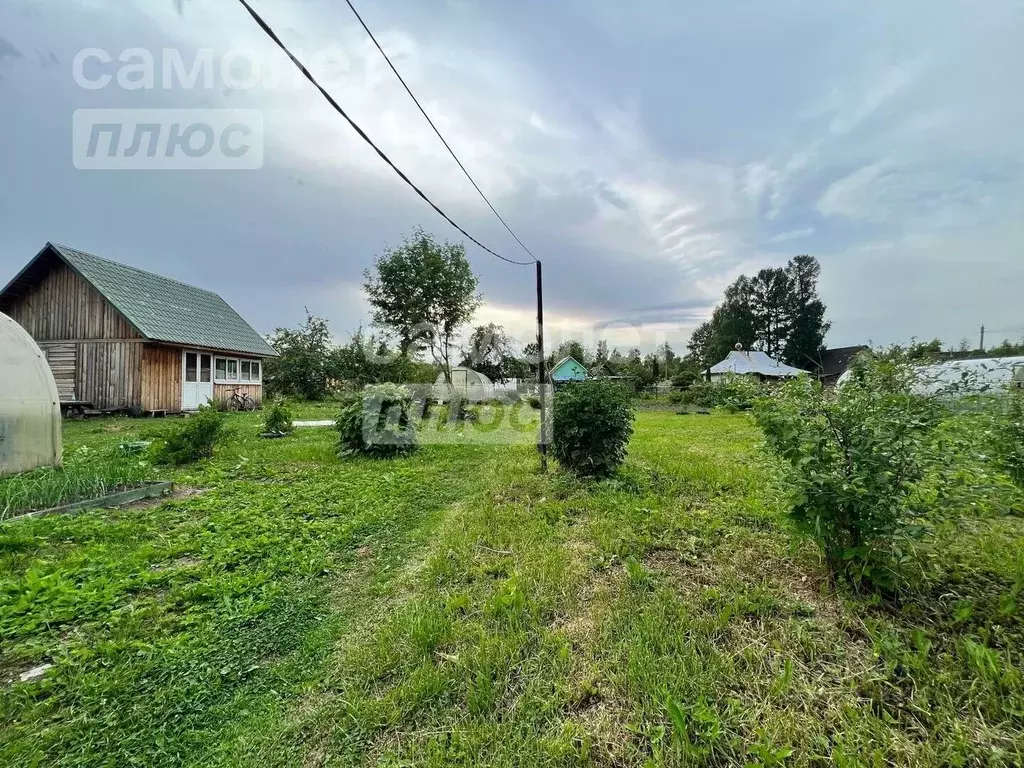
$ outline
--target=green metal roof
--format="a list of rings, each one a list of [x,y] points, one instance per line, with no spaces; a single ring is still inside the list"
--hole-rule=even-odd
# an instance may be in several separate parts
[[[261,357],[276,357],[277,353],[249,324],[218,295],[209,291],[51,242],[50,247],[72,268],[91,284],[147,339],[182,345],[245,353]]]

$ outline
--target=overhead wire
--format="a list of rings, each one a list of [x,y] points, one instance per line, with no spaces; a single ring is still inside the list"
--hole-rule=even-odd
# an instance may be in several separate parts
[[[317,80],[303,63],[297,58],[263,18],[252,7],[247,0],[238,0],[266,35],[284,52],[303,75],[322,95],[328,102],[349,124],[356,132],[401,179],[409,186],[437,213],[464,236],[489,254],[501,260],[514,265],[529,266],[537,262],[536,257],[531,261],[520,261],[511,259],[500,254],[485,245],[459,225],[420,189],[409,178],[377,145]]]
[[[442,134],[422,105],[361,16],[351,0],[345,0],[347,4],[366,33],[428,123],[477,192],[504,227],[520,246],[533,260],[537,261],[536,257],[511,228],[478,185]]]

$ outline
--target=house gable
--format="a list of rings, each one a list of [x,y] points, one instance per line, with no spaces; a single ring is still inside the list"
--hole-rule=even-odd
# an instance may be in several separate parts
[[[553,381],[581,381],[587,379],[587,369],[578,361],[571,357],[566,357],[555,365],[552,370],[551,377]]]
[[[60,263],[95,291],[135,332],[131,337],[178,346],[229,352],[260,358],[277,357],[276,351],[233,309],[218,295],[206,290],[64,246],[50,243],[0,292],[0,307],[25,297],[56,263]],[[45,315],[59,311],[57,305],[42,307],[36,302],[35,312]],[[61,327],[64,319],[48,321]]]
[[[97,289],[54,254],[44,251],[8,286],[0,297],[0,310],[16,321],[38,342],[108,340],[139,340],[143,338],[139,332]]]

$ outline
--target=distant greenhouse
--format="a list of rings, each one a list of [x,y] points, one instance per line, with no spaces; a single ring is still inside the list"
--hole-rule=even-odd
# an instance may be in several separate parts
[[[448,386],[443,373],[438,376],[434,385],[434,395],[437,400],[445,402],[451,399],[453,395],[472,402],[481,402],[492,400],[495,396],[495,388],[490,379],[482,373],[465,367],[456,367],[451,370],[452,382],[451,388]]]
[[[19,473],[44,466],[55,466],[60,463],[62,451],[60,402],[56,383],[45,356],[27,331],[5,314],[0,313],[0,475]]]
[[[921,394],[934,394],[942,392],[954,392],[960,388],[964,394],[976,394],[986,392],[1001,393],[1012,385],[1024,389],[1024,356],[1007,357],[957,360],[921,366],[916,369],[919,382],[916,390]],[[853,372],[848,370],[839,380],[839,386],[846,382]]]

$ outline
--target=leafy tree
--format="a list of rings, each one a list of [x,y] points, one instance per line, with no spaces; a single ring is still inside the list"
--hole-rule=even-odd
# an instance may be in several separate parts
[[[369,335],[360,326],[352,336],[347,344],[334,351],[336,376],[357,387],[369,384],[388,382],[413,383],[432,383],[437,377],[437,366],[415,360],[389,348],[385,340]]]
[[[942,342],[937,338],[927,342],[921,342],[913,341],[905,350],[907,359],[911,361],[920,362],[933,362],[942,358]]]
[[[277,328],[268,340],[279,354],[278,358],[267,359],[265,366],[264,379],[268,394],[293,396],[308,400],[322,400],[328,395],[330,381],[337,372],[329,325],[326,319],[314,316],[307,311],[306,321],[296,329]]]
[[[397,247],[389,249],[375,259],[374,271],[366,270],[364,288],[373,311],[373,322],[398,337],[400,353],[407,356],[416,341],[424,342],[441,369],[447,382],[451,384],[453,342],[461,326],[470,321],[482,301],[478,288],[479,280],[472,270],[461,243],[439,242],[421,229],[417,229]]]
[[[994,357],[1024,355],[1024,338],[1018,343],[1013,343],[1010,339],[1005,339],[998,345],[988,350],[987,354]]]
[[[590,365],[592,361],[588,351],[582,343],[576,340],[567,340],[561,344],[554,352],[552,356],[555,363],[566,357],[572,357],[586,367]]]
[[[719,361],[711,359],[713,354],[711,347],[713,337],[716,332],[712,321],[704,321],[694,330],[688,343],[687,360],[699,368],[702,372]]]
[[[643,365],[646,373],[648,373],[652,382],[660,381],[662,369],[656,354],[650,354],[644,357]]]
[[[656,357],[662,364],[662,369],[660,375],[660,379],[671,379],[677,371],[678,367],[679,359],[667,341],[659,345],[656,353]]]
[[[597,341],[595,357],[595,363],[600,364],[608,363],[609,357],[608,342],[604,339]]]
[[[504,383],[513,378],[523,378],[529,375],[529,366],[515,354],[515,343],[502,326],[491,323],[476,327],[470,337],[467,351],[462,360],[461,365],[479,371],[493,381]]]
[[[530,342],[524,346],[520,360],[524,370],[524,376],[536,380],[540,360],[538,346],[536,342]],[[553,353],[549,353],[545,359],[546,370],[549,375],[553,367],[555,359]]]

